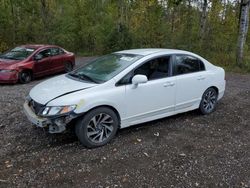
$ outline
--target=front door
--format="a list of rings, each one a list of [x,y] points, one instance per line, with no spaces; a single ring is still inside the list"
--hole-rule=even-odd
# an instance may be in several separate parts
[[[40,60],[36,60],[34,63],[34,69],[33,67],[34,75],[37,77],[43,76],[51,73],[51,66],[50,68],[51,60],[51,50],[49,49],[45,49],[43,50],[39,52],[38,51],[38,55],[42,58]]]

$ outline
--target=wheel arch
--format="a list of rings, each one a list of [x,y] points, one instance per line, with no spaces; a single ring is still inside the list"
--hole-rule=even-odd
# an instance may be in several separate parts
[[[73,66],[74,62],[72,60],[68,59],[63,62],[67,63],[71,63]]]
[[[23,68],[19,70],[19,73],[24,72],[30,72],[33,80],[34,76],[34,73],[32,69],[28,68]]]
[[[79,116],[83,116],[89,112],[93,110],[101,107],[105,107],[110,109],[114,111],[118,118],[119,122],[119,127],[120,129],[121,119],[120,115],[118,111],[115,107],[114,107],[110,105],[100,105],[93,107],[88,110],[81,115]]]
[[[216,89],[214,90],[216,91],[218,96],[219,92],[219,88],[215,86],[211,86],[206,89],[207,90],[210,88]],[[205,92],[205,91],[204,90],[204,92]]]
[[[22,70],[21,68],[19,72],[26,72],[26,71],[31,73],[32,74],[33,74],[33,70],[29,68],[22,68]]]

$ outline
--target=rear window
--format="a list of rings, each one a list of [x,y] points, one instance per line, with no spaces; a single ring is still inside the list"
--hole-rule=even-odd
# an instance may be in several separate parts
[[[195,57],[186,55],[176,55],[175,62],[174,75],[179,75],[183,74],[192,73],[205,70],[205,67],[203,62],[199,59]]]

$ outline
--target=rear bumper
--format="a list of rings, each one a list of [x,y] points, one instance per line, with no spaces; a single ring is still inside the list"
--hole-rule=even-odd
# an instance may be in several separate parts
[[[220,100],[224,95],[224,91],[220,91],[218,96],[218,100]]]
[[[219,90],[218,100],[219,100],[224,96],[226,84],[226,81],[224,81]]]
[[[0,83],[16,83],[18,80],[18,71],[14,71],[10,72],[0,72]]]

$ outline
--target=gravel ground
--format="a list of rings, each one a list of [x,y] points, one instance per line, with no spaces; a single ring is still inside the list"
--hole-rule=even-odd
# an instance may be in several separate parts
[[[194,111],[120,130],[114,140],[109,144],[100,148],[89,150],[80,145],[75,136],[69,132],[64,134],[50,135],[42,129],[34,128],[28,121],[23,113],[22,106],[25,97],[32,87],[46,78],[34,81],[26,85],[0,85],[0,187],[131,187],[239,187],[250,187],[250,79],[250,75],[243,75],[231,73],[226,73],[227,89],[224,97],[219,103],[215,112],[205,117]],[[89,59],[83,58],[77,60],[82,63]]]

